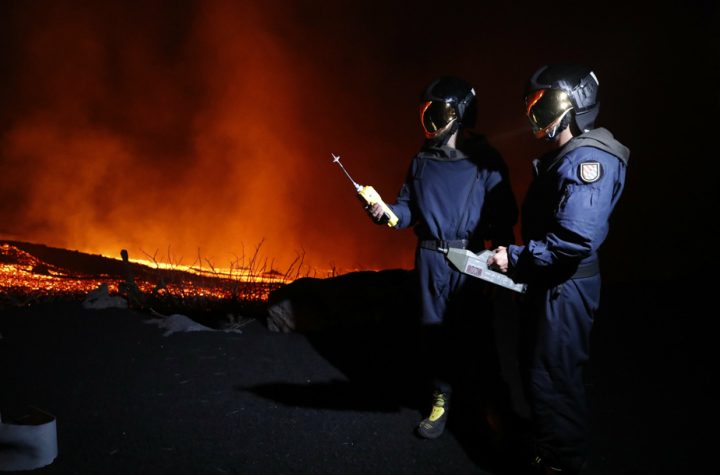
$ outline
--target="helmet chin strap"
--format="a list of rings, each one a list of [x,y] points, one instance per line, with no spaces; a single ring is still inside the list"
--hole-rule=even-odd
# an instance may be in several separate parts
[[[571,124],[570,123],[572,116],[569,110],[562,118],[558,124],[546,133],[544,138],[547,140],[552,140]]]
[[[451,126],[445,131],[437,136],[430,138],[426,139],[428,144],[432,147],[441,147],[447,145],[450,139],[459,129],[459,125],[458,121],[454,121]]]

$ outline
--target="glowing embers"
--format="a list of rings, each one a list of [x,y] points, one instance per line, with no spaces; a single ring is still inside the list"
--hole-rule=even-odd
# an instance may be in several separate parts
[[[91,276],[72,275],[66,271],[45,263],[28,253],[8,244],[1,244],[0,249],[0,292],[7,294],[19,294],[41,296],[76,295],[85,294],[95,288],[102,282],[108,282],[107,276]],[[109,282],[111,288],[117,292],[117,282]]]
[[[0,244],[0,299],[18,303],[29,302],[43,298],[74,297],[83,296],[102,285],[107,285],[109,293],[113,295],[121,294],[131,286],[147,298],[158,299],[171,298],[175,300],[202,299],[217,301],[224,300],[249,301],[266,300],[271,290],[286,282],[284,278],[271,275],[254,275],[236,269],[229,273],[220,272],[216,269],[204,270],[174,267],[166,268],[153,268],[147,267],[142,276],[129,280],[127,276],[104,274],[86,275],[51,265],[14,246],[7,244]]]

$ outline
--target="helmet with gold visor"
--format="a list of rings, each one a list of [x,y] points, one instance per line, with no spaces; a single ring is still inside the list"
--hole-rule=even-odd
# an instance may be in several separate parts
[[[465,81],[459,78],[450,76],[444,76],[435,80],[426,87],[421,96],[420,107],[420,118],[425,137],[429,139],[447,138],[461,127],[470,127],[474,126],[476,109],[475,90]]]
[[[599,87],[599,82],[594,72],[584,66],[571,64],[554,64],[543,66],[534,73],[527,85],[525,96],[525,113],[529,120],[534,133],[537,138],[543,138],[552,139],[569,126],[573,127],[574,136],[583,132],[592,129],[599,111],[598,93]]]

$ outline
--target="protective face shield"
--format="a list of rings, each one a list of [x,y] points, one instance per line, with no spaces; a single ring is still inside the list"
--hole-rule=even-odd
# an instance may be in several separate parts
[[[573,106],[566,92],[556,89],[541,89],[532,93],[525,98],[526,104],[526,114],[529,120],[534,134],[536,138],[545,138],[552,139],[569,124],[569,120],[564,120],[571,112]]]
[[[599,82],[593,71],[581,65],[569,64],[555,64],[543,66],[534,73],[527,85],[525,97],[525,110],[536,137],[552,139],[568,126],[572,124],[577,131],[583,132],[593,128],[599,111],[598,93],[599,89]]]
[[[434,138],[448,131],[457,120],[457,112],[451,103],[438,101],[426,101],[420,105],[420,111],[421,121],[425,137],[428,139]]]
[[[426,139],[430,139],[437,143],[444,143],[461,127],[473,127],[475,119],[475,91],[469,84],[460,78],[449,76],[445,76],[437,79],[428,85],[420,96],[420,119]]]

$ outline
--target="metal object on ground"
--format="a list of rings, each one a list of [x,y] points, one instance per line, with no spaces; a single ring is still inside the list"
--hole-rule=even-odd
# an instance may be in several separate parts
[[[58,454],[56,421],[54,416],[37,408],[29,407],[26,414],[11,421],[3,419],[0,423],[0,471],[15,471],[36,469],[50,464],[54,461]]]

